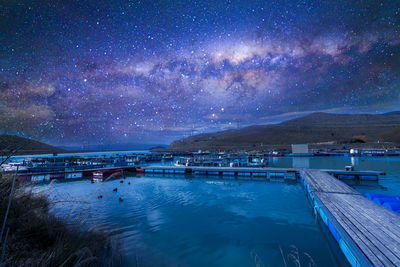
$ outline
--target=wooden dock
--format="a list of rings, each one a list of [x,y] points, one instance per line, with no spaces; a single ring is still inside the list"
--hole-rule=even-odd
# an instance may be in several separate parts
[[[315,170],[301,170],[299,174],[304,185],[308,196],[314,207],[314,209],[319,215],[339,244],[342,251],[352,266],[400,266],[400,216],[389,210],[366,198],[342,182],[333,177],[325,171]]]

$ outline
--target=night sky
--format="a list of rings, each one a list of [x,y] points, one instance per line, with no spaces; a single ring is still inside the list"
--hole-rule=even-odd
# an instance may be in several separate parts
[[[5,0],[0,2],[0,130],[4,132],[35,138],[56,145],[135,143],[166,143],[193,134],[274,122],[318,111],[342,113],[372,113],[400,110],[400,1],[353,1],[349,0],[319,1],[188,1],[155,0],[151,1],[56,1],[27,1]]]

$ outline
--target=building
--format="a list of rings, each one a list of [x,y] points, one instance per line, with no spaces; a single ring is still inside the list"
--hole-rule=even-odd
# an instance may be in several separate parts
[[[309,154],[309,151],[308,144],[292,144],[292,154]]]

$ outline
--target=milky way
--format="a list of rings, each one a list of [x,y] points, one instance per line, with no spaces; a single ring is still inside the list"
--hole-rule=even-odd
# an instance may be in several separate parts
[[[273,122],[317,111],[348,113],[393,111],[400,108],[400,1],[187,1],[8,1],[0,2],[0,128],[2,132],[19,134],[60,145],[132,143],[165,143],[192,134]]]

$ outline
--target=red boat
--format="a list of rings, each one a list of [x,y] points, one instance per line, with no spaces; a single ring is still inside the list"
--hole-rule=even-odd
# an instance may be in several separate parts
[[[274,151],[270,152],[267,156],[270,157],[282,157],[283,155],[278,152],[280,151]]]
[[[83,171],[83,176],[93,176],[94,171]]]

